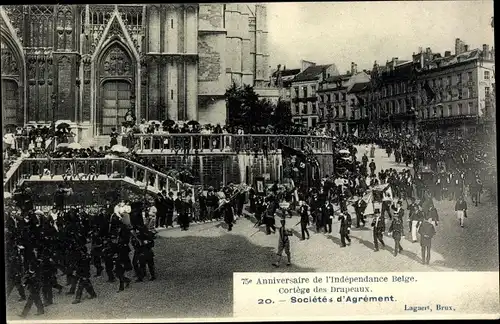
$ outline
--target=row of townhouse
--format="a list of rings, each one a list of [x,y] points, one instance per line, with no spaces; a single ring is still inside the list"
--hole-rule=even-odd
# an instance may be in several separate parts
[[[493,126],[495,118],[495,104],[494,49],[485,44],[480,48],[471,50],[462,40],[455,39],[455,55],[448,51],[443,54],[435,53],[429,48],[413,54],[411,60],[401,60],[394,58],[381,67],[376,61],[371,71],[358,71],[356,63],[351,63],[351,69],[344,74],[340,74],[335,64],[317,65],[312,62],[302,61],[300,69],[287,70],[278,68],[272,75],[274,82],[281,90],[281,100],[289,102],[293,121],[309,127],[324,125],[338,133],[356,132],[360,135],[372,132],[412,133],[417,129],[448,133],[473,131],[482,124]]]

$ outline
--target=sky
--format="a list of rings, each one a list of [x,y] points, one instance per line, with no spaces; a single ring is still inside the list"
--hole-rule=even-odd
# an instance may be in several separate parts
[[[357,2],[284,2],[267,4],[270,64],[273,71],[280,64],[288,69],[299,68],[301,59],[321,64],[335,63],[341,74],[350,69],[351,62],[358,64],[358,70],[371,69],[375,60],[382,65],[396,56],[401,60],[410,59],[413,52],[430,47],[433,52],[440,52],[443,56],[445,49],[454,52],[455,39],[459,38],[472,48],[478,48],[485,44],[493,46],[494,36],[491,26],[491,17],[493,17],[493,1],[395,1],[377,2],[373,1]]]

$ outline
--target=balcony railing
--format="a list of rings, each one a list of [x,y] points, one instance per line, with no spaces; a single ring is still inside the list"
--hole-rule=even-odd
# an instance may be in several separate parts
[[[223,134],[134,134],[133,138],[127,137],[123,139],[123,145],[132,148],[136,149],[138,153],[158,152],[163,153],[177,153],[181,152],[185,154],[194,153],[213,153],[236,154],[246,151],[256,152],[265,151],[269,153],[276,152],[280,147],[280,143],[298,150],[303,150],[306,146],[310,146],[314,153],[323,154],[333,153],[333,140],[329,137],[298,135],[283,135],[249,134],[245,135]]]
[[[73,180],[83,179],[82,181],[90,180],[105,176],[110,179],[122,179],[129,178],[136,182],[141,182],[143,186],[147,184],[157,190],[177,191],[193,187],[165,174],[127,159],[118,158],[59,158],[55,159],[39,158],[29,158],[21,160],[19,164],[12,168],[4,180],[4,192],[13,192],[19,184],[21,180],[30,179],[35,176],[40,179],[57,176],[71,176]],[[84,175],[90,175],[87,177],[81,177]]]

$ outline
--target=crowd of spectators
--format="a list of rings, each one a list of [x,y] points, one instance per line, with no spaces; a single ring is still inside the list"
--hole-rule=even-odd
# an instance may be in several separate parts
[[[23,127],[19,127],[14,125],[7,125],[6,132],[3,137],[4,146],[3,147],[3,169],[4,179],[8,171],[17,160],[24,158],[44,156],[53,151],[56,143],[68,143],[73,135],[68,124],[64,123],[59,123],[56,128],[52,125],[27,125]]]
[[[240,126],[226,126],[207,124],[203,125],[196,121],[182,122],[177,122],[170,120],[166,120],[162,122],[153,120],[149,121],[142,119],[140,123],[136,123],[135,118],[127,115],[121,131],[122,134],[183,134],[188,133],[211,134],[272,134],[303,135],[328,136],[333,134],[324,127],[317,126],[315,127],[307,127],[297,124],[292,124],[286,127],[278,128],[271,126],[258,126],[254,125]]]

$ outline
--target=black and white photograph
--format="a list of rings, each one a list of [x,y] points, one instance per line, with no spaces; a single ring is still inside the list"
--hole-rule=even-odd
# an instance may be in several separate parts
[[[497,183],[495,59],[493,1],[372,1],[239,3],[12,4],[0,5],[2,130],[3,134],[4,237],[7,321],[44,322],[106,320],[220,320],[233,318],[233,273],[421,273],[499,271]]]

